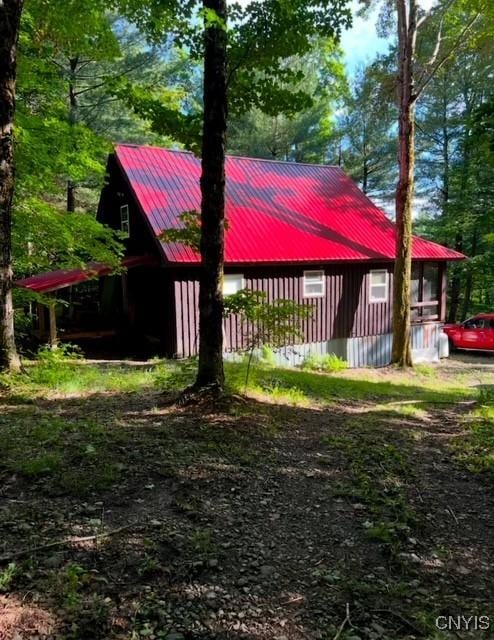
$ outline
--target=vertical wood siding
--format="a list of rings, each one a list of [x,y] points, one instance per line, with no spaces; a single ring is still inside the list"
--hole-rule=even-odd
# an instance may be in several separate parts
[[[391,333],[393,274],[393,265],[388,263],[354,264],[347,265],[311,266],[305,270],[324,270],[326,288],[324,297],[303,299],[303,267],[251,267],[226,269],[226,273],[240,273],[244,276],[246,288],[266,292],[268,302],[281,298],[291,299],[300,304],[311,305],[313,309],[312,317],[303,321],[303,338],[300,343],[317,343],[332,340],[384,335]],[[187,357],[197,353],[198,341],[198,301],[199,287],[197,270],[178,269],[173,272],[175,297],[177,338],[176,347],[178,357]],[[237,315],[224,320],[225,351],[240,350],[245,347],[248,330]],[[375,269],[386,269],[388,273],[388,291],[387,302],[369,302],[370,271]],[[376,352],[376,360],[382,348],[377,340],[368,347]]]

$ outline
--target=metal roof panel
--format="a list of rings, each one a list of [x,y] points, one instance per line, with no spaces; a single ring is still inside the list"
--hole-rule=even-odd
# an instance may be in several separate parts
[[[226,162],[226,215],[229,227],[225,236],[225,260],[226,264],[393,260],[395,256],[395,225],[355,184],[339,167],[275,161],[228,156]],[[183,211],[200,209],[200,160],[191,153],[147,146],[121,144],[116,147],[116,156],[142,210],[156,235],[167,229],[179,226],[179,216]],[[414,235],[412,246],[414,260],[456,260],[465,257],[457,252]],[[191,248],[176,244],[162,244],[164,255],[170,263],[198,263],[200,258]]]

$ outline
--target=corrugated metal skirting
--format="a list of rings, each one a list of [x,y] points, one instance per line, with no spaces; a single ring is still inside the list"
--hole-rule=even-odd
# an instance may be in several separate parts
[[[299,366],[309,354],[317,354],[321,355],[333,353],[345,360],[351,368],[364,367],[376,367],[385,366],[391,362],[392,340],[392,333],[382,335],[348,338],[283,347],[275,351],[276,363],[282,366]],[[434,362],[439,360],[439,337],[441,330],[440,322],[412,326],[412,355],[415,363],[424,362]],[[231,359],[234,354],[224,354]]]

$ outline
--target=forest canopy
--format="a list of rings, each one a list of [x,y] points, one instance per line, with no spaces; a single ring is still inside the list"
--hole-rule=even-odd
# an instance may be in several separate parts
[[[203,25],[218,26],[214,12],[205,12],[195,3],[84,0],[80,2],[25,0],[22,13],[18,45],[15,129],[16,187],[13,205],[13,268],[18,279],[51,268],[81,267],[92,260],[118,266],[123,252],[120,234],[98,223],[95,218],[99,194],[104,181],[107,156],[115,142],[131,142],[189,149],[200,156],[203,113]],[[226,149],[228,154],[341,166],[391,218],[398,173],[398,106],[396,90],[396,16],[393,2],[360,2],[359,6],[385,38],[389,50],[352,65],[338,38],[351,22],[351,7],[343,0],[329,13],[320,3],[296,3],[287,11],[280,2],[228,3],[227,87],[228,111]],[[416,105],[415,190],[413,221],[416,232],[466,254],[471,259],[452,267],[449,282],[449,321],[455,321],[491,307],[494,295],[494,218],[492,214],[493,122],[491,11],[480,1],[437,2],[430,11],[417,6],[420,29],[416,53],[416,81],[421,93]],[[290,27],[290,41],[281,32]],[[26,296],[18,294],[21,306]]]

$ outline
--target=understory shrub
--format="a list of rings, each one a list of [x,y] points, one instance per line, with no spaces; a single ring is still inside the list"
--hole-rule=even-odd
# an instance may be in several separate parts
[[[303,360],[302,369],[310,371],[315,371],[334,372],[343,370],[348,368],[348,363],[343,359],[333,353],[320,355],[322,354],[311,353]]]

